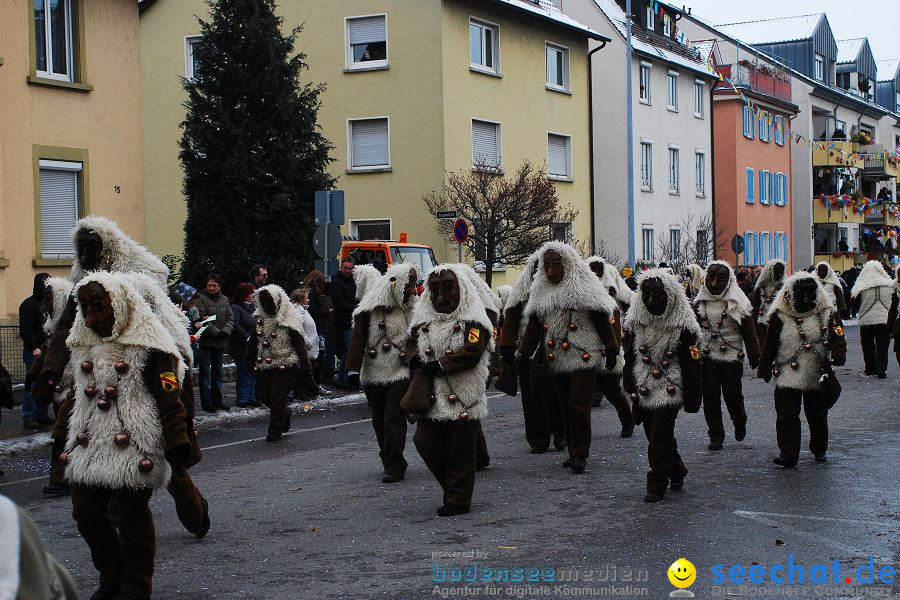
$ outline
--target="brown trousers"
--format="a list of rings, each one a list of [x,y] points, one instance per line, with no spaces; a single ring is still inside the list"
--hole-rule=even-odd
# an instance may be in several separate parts
[[[382,461],[385,473],[401,476],[405,474],[408,465],[403,455],[406,443],[407,425],[406,414],[400,407],[400,401],[408,390],[409,380],[405,379],[388,385],[365,385],[365,393],[371,410],[373,426],[379,446],[379,455]]]
[[[864,361],[864,370],[867,375],[876,375],[880,373],[886,372],[888,364],[888,356],[891,336],[891,332],[885,323],[877,325],[868,325],[860,327],[860,338]]]
[[[591,405],[599,406],[604,396],[616,410],[622,428],[634,428],[634,422],[629,401],[622,388],[621,383],[621,376],[613,373],[598,373],[594,398],[598,400]]]
[[[297,367],[289,367],[282,371],[277,369],[261,370],[257,373],[257,396],[270,410],[270,419],[268,429],[268,434],[283,434],[289,427],[291,412],[287,405],[289,395],[293,388],[297,373]]]
[[[776,414],[776,435],[781,457],[787,459],[795,461],[799,458],[801,443],[801,422],[800,417],[801,403],[805,413],[810,432],[809,449],[814,454],[822,454],[827,451],[828,443],[828,425],[827,421],[828,411],[825,407],[818,389],[802,391],[788,388],[776,388],[774,394]]]
[[[757,338],[761,348],[765,348],[765,342],[768,329],[768,326],[757,322],[755,323],[757,334]]]
[[[546,367],[533,365],[531,358],[519,357],[518,362],[518,370],[526,440],[530,447],[546,449],[550,446],[552,436],[563,436],[563,426],[557,399],[550,393],[548,376]]]
[[[100,575],[99,585],[117,587],[124,593],[149,597],[152,592],[152,582],[156,545],[155,529],[149,502],[152,493],[150,489],[137,490],[98,488],[75,485],[72,490],[73,515],[80,533],[89,546],[93,563]],[[118,533],[106,515],[108,506],[113,495],[117,498],[119,511]]]
[[[702,367],[702,390],[704,415],[708,426],[708,435],[711,442],[724,442],[725,434],[721,404],[723,398],[732,422],[735,426],[747,424],[747,417],[742,389],[743,364],[739,362],[719,362],[706,360]]]
[[[682,479],[687,475],[687,470],[677,450],[677,442],[674,435],[675,423],[680,409],[672,406],[666,406],[651,410],[643,409],[641,412],[644,431],[648,441],[648,459],[650,470],[647,475],[647,493],[655,493],[664,496],[670,481],[677,481]]]
[[[478,421],[437,421],[426,419],[418,419],[414,438],[414,442],[421,457],[444,491],[444,503],[466,508],[470,508],[474,488],[478,432],[480,429]]]
[[[591,441],[591,405],[596,383],[596,371],[591,369],[577,370],[570,374],[555,374],[551,377],[557,398],[564,431],[567,441],[570,456],[588,458]]]

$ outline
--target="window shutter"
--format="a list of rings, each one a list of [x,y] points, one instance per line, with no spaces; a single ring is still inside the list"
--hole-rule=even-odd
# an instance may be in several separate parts
[[[57,170],[40,169],[40,190],[41,240],[42,258],[74,258],[71,232],[78,218],[77,195],[77,172]]]
[[[473,164],[479,164],[483,163],[488,166],[499,166],[500,160],[498,149],[498,126],[493,123],[489,123],[481,121],[472,121]]]
[[[783,188],[782,199],[782,206],[786,206],[788,202],[788,178],[786,174],[782,176],[782,184]]]
[[[361,121],[351,121],[351,153],[352,167],[383,166],[389,165],[389,156],[388,119],[373,119]]]
[[[789,255],[789,234],[785,233],[783,236],[783,250],[784,254],[783,257],[785,261],[788,261]]]
[[[568,166],[568,154],[567,150],[568,142],[568,138],[558,135],[548,134],[548,147],[549,175],[569,177]]]
[[[376,16],[372,17],[368,17],[352,19],[348,21],[348,35],[350,45],[363,44],[386,41],[386,24],[384,16]]]
[[[751,168],[746,168],[746,176],[747,198],[748,203],[753,203],[754,199],[754,170]]]

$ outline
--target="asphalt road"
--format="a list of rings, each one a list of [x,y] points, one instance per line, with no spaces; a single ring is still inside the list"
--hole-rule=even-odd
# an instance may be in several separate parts
[[[747,439],[737,444],[729,433],[723,452],[709,452],[703,413],[678,417],[678,446],[690,472],[683,492],[670,492],[663,504],[645,505],[646,441],[640,428],[631,439],[620,439],[615,411],[606,403],[594,412],[592,449],[586,473],[577,477],[561,467],[564,452],[530,455],[523,436],[520,400],[497,395],[484,428],[492,456],[491,467],[478,475],[472,513],[454,518],[435,517],[441,491],[415,451],[410,430],[406,455],[410,465],[405,482],[391,485],[380,484],[381,467],[365,404],[312,412],[293,420],[295,430],[279,444],[264,443],[266,421],[233,422],[201,433],[206,457],[191,473],[211,504],[212,528],[205,540],[197,540],[179,527],[171,498],[163,491],[152,498],[158,541],[154,599],[282,599],[474,597],[628,597],[663,598],[674,589],[665,575],[670,564],[681,556],[693,562],[699,575],[690,589],[699,598],[772,596],[789,588],[802,597],[861,598],[900,596],[900,584],[860,586],[856,569],[872,560],[876,576],[885,564],[900,571],[900,372],[892,355],[887,380],[862,379],[857,327],[848,328],[849,365],[838,370],[845,392],[830,414],[829,462],[817,465],[804,447],[797,469],[780,470],[770,461],[776,454],[772,386],[745,374],[744,385],[749,422]],[[70,569],[86,598],[95,589],[96,575],[72,519],[69,499],[42,499],[40,476],[47,465],[45,450],[0,459],[7,474],[0,482],[0,491],[21,504],[36,522],[49,551]],[[781,587],[767,580],[756,589],[717,589],[713,583],[714,565],[741,566],[746,570],[788,563],[789,557],[805,569],[806,583]],[[829,565],[827,585],[809,582],[814,564]],[[499,570],[508,570],[511,582],[484,584]],[[840,586],[833,585],[835,558],[842,566]],[[475,563],[479,582],[465,584]],[[513,582],[521,568],[524,581]]]

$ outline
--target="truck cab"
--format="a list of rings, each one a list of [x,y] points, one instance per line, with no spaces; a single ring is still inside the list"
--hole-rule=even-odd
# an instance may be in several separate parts
[[[356,240],[345,238],[342,245],[341,254],[341,260],[351,256],[357,265],[370,264],[384,273],[391,264],[410,263],[415,265],[418,275],[421,281],[425,274],[438,264],[431,247],[426,245],[390,240]]]

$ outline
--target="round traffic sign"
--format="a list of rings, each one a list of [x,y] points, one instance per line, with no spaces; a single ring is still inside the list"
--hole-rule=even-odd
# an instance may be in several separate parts
[[[455,220],[453,227],[454,238],[458,243],[462,244],[467,240],[469,232],[469,227],[467,221],[464,219],[460,218]]]

